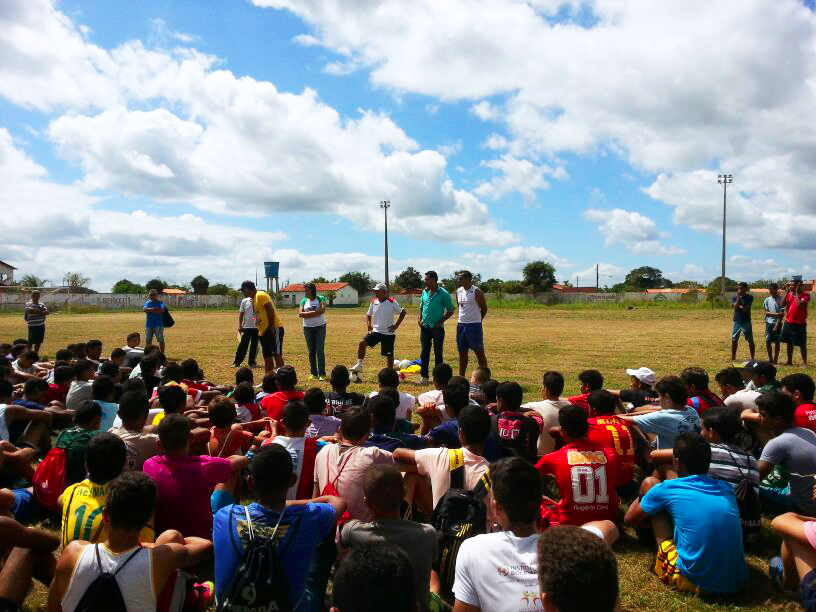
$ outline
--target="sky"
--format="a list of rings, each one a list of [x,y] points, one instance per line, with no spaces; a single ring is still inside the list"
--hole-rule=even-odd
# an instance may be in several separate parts
[[[0,0],[0,260],[58,284],[67,272],[81,272],[102,292],[122,277],[141,283],[155,277],[183,285],[199,274],[234,286],[263,273],[263,261],[281,262],[281,282],[337,277],[347,271],[363,271],[383,280],[383,200],[387,200],[391,276],[410,266],[446,275],[464,267],[487,278],[519,279],[526,262],[542,259],[555,265],[557,279],[587,285],[613,285],[637,266],[654,266],[672,280],[708,281],[720,274],[723,190],[717,175],[734,175],[727,193],[727,276],[742,280],[816,274],[816,21],[811,0],[525,0],[99,0]]]

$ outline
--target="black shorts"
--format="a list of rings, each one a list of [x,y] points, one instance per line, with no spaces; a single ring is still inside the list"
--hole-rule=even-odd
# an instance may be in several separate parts
[[[373,347],[380,343],[381,347],[381,356],[393,356],[395,340],[395,334],[384,334],[372,331],[367,334],[363,339],[369,347]]]
[[[807,328],[806,324],[800,324],[785,322],[783,325],[781,333],[781,342],[788,343],[794,346],[805,347],[807,340]]]
[[[263,334],[259,335],[259,339],[261,346],[263,358],[271,357],[277,355],[282,355],[284,331],[284,327],[278,327],[276,328],[268,328]]]
[[[28,327],[28,343],[32,345],[37,344],[42,344],[44,339],[45,331],[45,325],[34,325]]]
[[[805,610],[812,610],[816,608],[816,570],[810,570],[802,579],[800,584],[799,593],[801,604],[804,606]]]

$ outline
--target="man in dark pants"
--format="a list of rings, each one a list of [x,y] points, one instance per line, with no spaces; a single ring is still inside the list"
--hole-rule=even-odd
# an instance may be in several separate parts
[[[240,336],[240,340],[232,366],[236,368],[241,365],[249,347],[249,367],[257,367],[256,358],[258,343],[258,333],[253,304],[253,299],[249,297],[244,297],[240,305],[239,312],[239,321],[238,332]]]
[[[36,290],[31,292],[31,300],[25,303],[24,315],[28,328],[28,347],[38,353],[44,339],[45,329],[45,320],[49,312],[46,306],[39,301],[40,296],[40,292]]]
[[[453,315],[454,311],[453,303],[450,294],[442,287],[438,285],[438,274],[434,271],[427,271],[424,278],[425,287],[421,296],[418,323],[420,327],[421,359],[421,377],[420,384],[429,384],[429,365],[431,346],[433,344],[435,359],[435,365],[443,362],[443,346],[445,333],[444,322]]]

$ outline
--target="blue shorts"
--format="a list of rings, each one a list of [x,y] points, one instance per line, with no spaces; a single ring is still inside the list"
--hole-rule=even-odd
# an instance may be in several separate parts
[[[779,343],[781,339],[781,327],[777,329],[777,322],[771,323],[765,322],[765,338],[767,343]]]
[[[753,341],[752,325],[751,321],[745,322],[734,321],[732,329],[732,340],[738,340],[741,333],[743,334],[746,340],[750,342]]]
[[[146,344],[151,344],[154,336],[158,342],[163,342],[164,340],[163,332],[164,326],[159,326],[157,327],[146,327]]]
[[[26,487],[22,489],[14,489],[12,492],[15,498],[15,502],[11,508],[11,513],[18,522],[24,525],[30,525],[41,521],[54,515],[42,506],[35,498],[32,491]]]
[[[459,352],[465,352],[469,350],[480,350],[484,349],[483,332],[483,327],[481,322],[475,323],[459,323],[457,326],[456,340],[457,346]]]

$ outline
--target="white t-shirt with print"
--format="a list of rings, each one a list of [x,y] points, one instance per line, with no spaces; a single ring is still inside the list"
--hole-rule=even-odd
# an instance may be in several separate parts
[[[249,297],[245,297],[241,302],[239,309],[240,313],[243,313],[242,328],[247,329],[255,329],[257,328],[253,304],[253,298]]]
[[[297,491],[303,464],[303,458],[305,450],[305,437],[296,438],[283,436],[276,436],[272,441],[272,443],[278,444],[287,449],[291,456],[293,467],[293,471],[297,477],[294,484],[289,487],[287,494],[287,500],[293,500],[297,498]]]
[[[510,532],[500,532],[474,536],[464,541],[457,556],[453,592],[457,600],[489,612],[539,612],[544,610],[540,595],[537,572],[537,546],[539,537],[537,533],[521,539]]]
[[[375,298],[371,302],[366,315],[371,317],[373,331],[380,334],[387,335],[394,335],[394,333],[388,329],[395,324],[397,316],[402,312],[402,308],[396,300],[390,297],[381,302]]]
[[[302,311],[307,312],[315,312],[320,310],[321,304],[325,303],[326,300],[323,296],[319,296],[315,299],[303,298],[300,303]],[[326,324],[326,319],[325,314],[320,314],[322,315],[302,319],[304,327],[318,327]]]
[[[555,440],[549,432],[549,429],[558,425],[558,416],[560,408],[570,405],[567,400],[541,400],[527,403],[520,406],[524,409],[534,410],[542,418],[542,426],[537,445],[537,451],[540,456],[555,451]]]
[[[413,411],[416,405],[417,401],[413,395],[399,391],[400,402],[396,410],[396,419],[408,419],[408,413]],[[372,391],[369,396],[371,398],[375,397],[380,392],[376,391]]]

